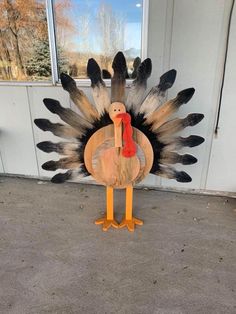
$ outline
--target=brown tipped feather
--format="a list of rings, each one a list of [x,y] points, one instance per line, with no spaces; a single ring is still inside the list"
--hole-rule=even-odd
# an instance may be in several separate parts
[[[133,62],[133,71],[131,75],[131,78],[134,79],[137,77],[137,73],[139,65],[141,64],[141,60],[140,57],[136,57]]]
[[[182,91],[178,93],[177,97],[173,99],[168,101],[158,108],[152,114],[147,117],[147,122],[153,124],[153,129],[156,129],[166,122],[170,116],[171,115],[178,110],[180,106],[188,102],[192,97],[195,91],[195,89],[194,88],[190,88]]]
[[[163,164],[173,164],[180,163],[184,165],[186,165],[193,164],[197,162],[197,159],[193,156],[188,154],[180,155],[178,153],[174,152],[169,152],[163,151],[161,154],[160,163]]]
[[[146,114],[145,115],[145,117],[148,117],[151,113],[155,111],[155,109],[161,105],[164,101],[167,93],[167,91],[173,84],[175,80],[176,76],[176,70],[172,69],[161,76],[159,84],[151,89],[147,96],[143,102],[140,108],[140,113]]]
[[[140,65],[137,71],[137,76],[135,80],[133,82],[130,88],[127,99],[126,104],[127,109],[132,108],[138,113],[143,97],[145,91],[147,86],[147,80],[150,76],[151,74],[152,66],[151,59],[147,58]]]
[[[163,150],[165,151],[169,151],[178,150],[184,147],[194,147],[199,145],[203,143],[205,140],[203,137],[195,135],[191,135],[191,136],[184,138],[185,137],[168,138],[164,138],[162,142],[166,145],[164,146]]]
[[[94,120],[98,118],[98,113],[97,111],[89,101],[87,97],[82,90],[79,90],[76,85],[76,83],[73,78],[72,78],[68,75],[64,73],[63,72],[60,76],[62,85],[64,89],[65,90],[69,92],[71,100],[72,100],[82,113],[88,121],[92,122]]]
[[[91,81],[92,92],[95,104],[99,115],[101,115],[106,111],[108,111],[108,107],[110,106],[110,97],[108,91],[104,82],[102,79],[101,74],[101,70],[99,66],[95,60],[93,59],[89,59],[87,66],[87,74]]]
[[[178,171],[174,168],[173,167],[160,165],[160,169],[154,173],[157,175],[166,178],[170,179],[174,179],[178,182],[182,182],[184,183],[191,182],[192,180],[192,179],[186,172],[182,171]]]
[[[41,150],[48,153],[55,152],[56,152],[62,155],[75,156],[77,155],[77,151],[79,148],[79,144],[77,143],[72,143],[64,142],[54,143],[50,141],[45,141],[37,144],[37,147]]]
[[[111,80],[111,102],[120,102],[124,103],[125,99],[125,86],[127,70],[127,67],[125,58],[122,52],[118,52],[114,58],[112,65],[113,70],[114,72],[113,76]]]
[[[92,128],[92,124],[76,113],[72,110],[68,108],[65,108],[61,106],[59,101],[53,99],[45,98],[43,101],[48,110],[53,113],[58,115],[63,121],[70,125],[77,130],[81,131],[82,132],[84,128]]]
[[[82,136],[83,133],[67,125],[59,124],[61,123],[52,123],[50,120],[46,119],[35,119],[34,122],[37,126],[38,127],[44,131],[49,131],[53,133],[56,136],[67,139],[77,139]]]
[[[62,158],[57,161],[53,161],[53,160],[47,162],[42,165],[43,170],[54,171],[58,169],[74,169],[79,168],[81,164],[77,156],[73,156],[73,157],[66,158]]]
[[[157,134],[160,140],[163,137],[167,137],[175,133],[180,131],[189,126],[193,126],[199,123],[204,117],[204,115],[203,114],[193,113],[191,114],[189,114],[186,118],[182,119],[178,119],[178,118],[171,120],[165,123],[160,127],[157,130],[153,129]]]

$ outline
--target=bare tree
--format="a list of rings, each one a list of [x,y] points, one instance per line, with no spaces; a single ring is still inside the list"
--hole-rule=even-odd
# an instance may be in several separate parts
[[[124,18],[114,13],[111,6],[103,2],[100,6],[98,13],[98,21],[100,29],[100,38],[101,42],[102,58],[101,62],[103,67],[107,69],[109,65],[111,59],[115,53],[119,50],[123,50],[124,46]]]

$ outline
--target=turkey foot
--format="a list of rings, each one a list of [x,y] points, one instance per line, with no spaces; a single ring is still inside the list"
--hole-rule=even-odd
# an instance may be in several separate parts
[[[137,218],[133,217],[130,219],[128,219],[124,218],[121,223],[120,222],[119,228],[122,228],[126,226],[127,227],[129,231],[133,232],[135,228],[135,225],[143,225],[143,221]]]
[[[103,228],[102,226],[103,231],[107,231],[111,226],[117,229],[119,226],[117,222],[113,219],[108,219],[105,217],[101,218],[100,218],[95,221],[95,224],[98,225],[103,224]]]

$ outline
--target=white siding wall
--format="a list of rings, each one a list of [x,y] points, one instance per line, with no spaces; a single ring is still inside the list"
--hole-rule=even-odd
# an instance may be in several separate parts
[[[236,102],[235,76],[236,70],[235,56],[236,46],[236,12],[234,12],[233,23],[228,57],[219,133],[217,138],[214,138],[213,133],[217,109],[221,76],[222,72],[227,23],[231,4],[231,0],[177,0],[150,0],[148,47],[148,56],[152,58],[153,64],[153,73],[148,86],[157,84],[160,75],[165,71],[171,68],[176,68],[178,72],[176,82],[169,93],[169,97],[173,97],[179,90],[192,86],[196,88],[196,92],[190,103],[182,107],[177,116],[183,117],[191,112],[201,112],[205,113],[205,119],[196,127],[188,129],[181,135],[198,134],[206,138],[206,142],[199,147],[184,151],[195,154],[200,163],[186,167],[177,167],[190,173],[194,181],[190,184],[179,184],[172,180],[164,180],[151,175],[142,183],[148,186],[159,186],[186,189],[228,191],[236,191],[235,173],[236,142],[232,138],[235,130]],[[33,125],[33,118],[47,118],[53,121],[58,121],[56,116],[47,111],[42,103],[42,99],[46,97],[58,99],[63,105],[74,107],[69,100],[68,94],[60,87],[39,87],[0,86],[0,172],[42,177],[52,176],[51,172],[43,171],[40,166],[44,162],[50,159],[57,159],[56,154],[46,154],[35,148],[35,143],[45,140],[59,140],[48,132],[43,132]],[[88,88],[84,88],[85,92],[89,92]]]
[[[223,92],[221,113],[219,123],[219,128],[218,135],[213,137],[207,180],[206,185],[206,189],[213,190],[229,191],[236,192],[236,10],[234,10],[232,18],[232,25],[229,46],[226,70],[225,81]]]

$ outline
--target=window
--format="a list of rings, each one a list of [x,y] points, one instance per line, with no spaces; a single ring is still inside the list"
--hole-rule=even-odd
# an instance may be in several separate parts
[[[112,72],[111,62],[116,52],[122,50],[126,56],[129,70],[127,75],[131,78],[134,65],[139,63],[142,52],[142,23],[144,0],[49,0],[0,0],[0,10],[1,14],[0,25],[0,81],[15,81],[58,82],[58,73],[65,72],[77,79],[86,79],[86,70],[87,60],[92,57],[96,58],[102,69],[104,78],[109,78]]]
[[[51,79],[51,69],[49,45],[48,36],[45,1],[41,0],[0,0],[0,10],[1,14],[0,25],[0,80],[33,81],[43,81]]]
[[[142,8],[142,1],[132,0],[81,0],[67,1],[67,6],[63,6],[61,0],[55,0],[56,35],[57,43],[57,49],[59,60],[59,72],[65,71],[75,78],[86,78],[86,66],[88,58],[93,57],[99,62],[105,77],[112,72],[111,61],[118,50],[123,51],[127,59],[129,71],[133,69],[133,62],[135,58],[141,56]]]

